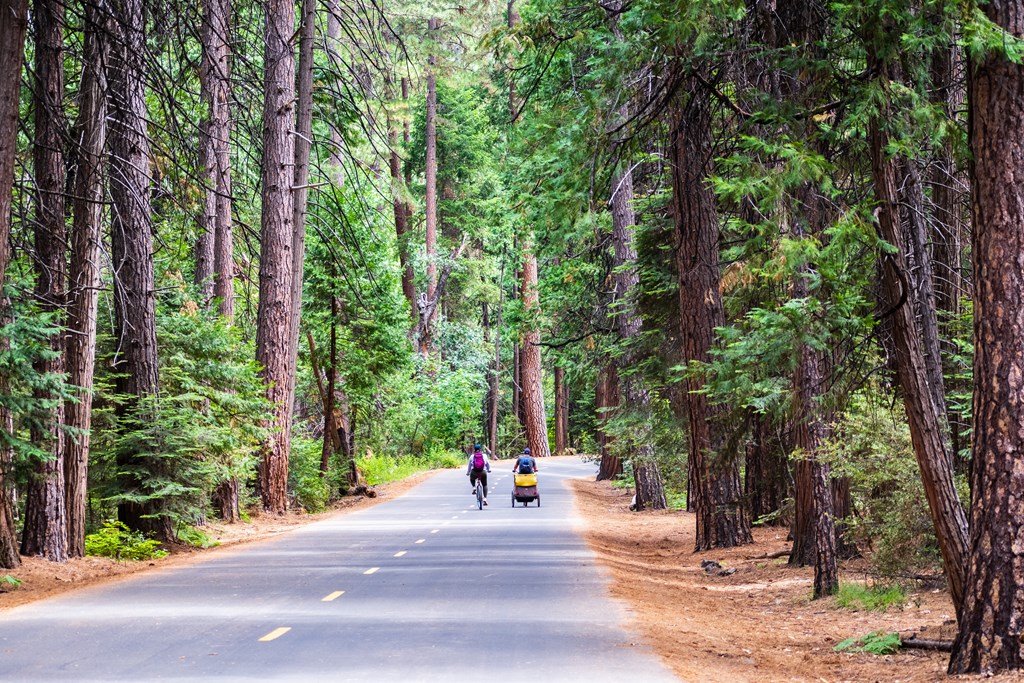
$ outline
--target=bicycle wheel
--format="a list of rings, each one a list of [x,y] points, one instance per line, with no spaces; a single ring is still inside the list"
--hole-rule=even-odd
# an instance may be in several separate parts
[[[483,494],[483,486],[479,478],[476,485],[476,497],[478,509],[482,510],[484,497]]]

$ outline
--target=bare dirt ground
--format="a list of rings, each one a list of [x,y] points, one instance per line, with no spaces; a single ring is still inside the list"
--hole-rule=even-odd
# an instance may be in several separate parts
[[[948,655],[913,650],[885,656],[833,652],[833,647],[844,639],[884,629],[931,639],[952,639],[954,632],[951,604],[945,591],[923,591],[912,594],[906,607],[885,612],[856,612],[836,607],[831,599],[811,602],[812,570],[787,568],[786,559],[769,557],[788,548],[784,529],[755,529],[755,544],[735,549],[696,554],[693,515],[674,511],[631,513],[628,509],[630,494],[602,482],[578,480],[572,483],[585,538],[612,576],[612,595],[628,604],[635,628],[683,681],[725,683],[752,681],[840,681],[879,682],[972,681],[979,677],[950,678],[944,674]],[[218,549],[173,548],[171,556],[149,562],[125,562],[89,557],[57,565],[38,558],[25,558],[22,568],[6,572],[24,582],[20,588],[0,593],[0,611],[77,588],[108,582],[155,567],[182,566]],[[224,547],[271,538],[304,524],[396,497],[426,477],[429,473],[377,488],[377,499],[351,498],[322,515],[254,516],[250,523],[210,525],[205,530]],[[708,576],[699,566],[707,558],[737,571],[729,576]],[[843,581],[863,580],[854,567],[846,567]],[[1003,675],[992,680],[1024,683],[1024,675]]]
[[[833,599],[811,601],[813,570],[788,568],[785,559],[768,557],[790,548],[785,529],[755,528],[755,544],[734,549],[694,553],[695,529],[693,514],[675,511],[631,513],[628,509],[631,493],[613,488],[606,482],[578,481],[572,482],[587,541],[613,576],[612,594],[629,604],[635,627],[681,679],[692,682],[799,681],[917,682],[934,681],[972,681],[981,677],[947,677],[948,653],[909,650],[883,657],[860,653],[835,653],[833,647],[844,639],[883,630],[930,639],[951,640],[955,634],[953,607],[945,590],[913,592],[906,607],[882,612],[856,612],[836,607]],[[700,567],[701,560],[714,560],[737,572],[729,576],[708,576]],[[853,567],[843,568],[842,581],[865,580]],[[997,681],[1024,681],[1024,674],[996,676]]]

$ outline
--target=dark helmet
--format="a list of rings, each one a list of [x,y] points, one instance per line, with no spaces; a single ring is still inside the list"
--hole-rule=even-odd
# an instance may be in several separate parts
[[[474,445],[474,451],[481,451],[482,449],[482,448],[481,444],[478,443]]]
[[[524,452],[525,455],[530,455],[531,451],[529,447],[525,447],[523,452]]]

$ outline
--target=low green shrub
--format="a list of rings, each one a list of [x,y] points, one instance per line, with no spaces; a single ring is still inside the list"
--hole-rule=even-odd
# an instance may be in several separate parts
[[[15,590],[21,586],[23,582],[20,580],[8,574],[0,577],[0,592],[6,592]]]
[[[85,550],[87,555],[109,557],[119,560],[147,560],[166,556],[168,552],[161,549],[158,541],[151,539],[147,539],[139,532],[131,531],[124,523],[114,520],[107,520],[97,532],[87,535],[85,539]]]
[[[881,585],[867,586],[855,583],[842,583],[835,597],[835,603],[837,607],[855,610],[878,611],[884,611],[891,607],[902,608],[907,600],[906,594],[899,585]]]
[[[833,648],[835,652],[864,652],[876,655],[884,655],[896,653],[901,647],[901,638],[897,632],[876,631],[860,637],[849,638],[842,641]]]
[[[195,526],[183,524],[177,524],[175,530],[175,535],[179,541],[193,547],[202,548],[214,547],[220,545],[220,543],[211,538],[208,534]]]

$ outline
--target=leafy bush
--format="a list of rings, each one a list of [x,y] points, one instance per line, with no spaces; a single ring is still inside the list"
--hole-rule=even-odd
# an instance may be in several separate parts
[[[835,597],[835,603],[837,607],[856,610],[879,611],[884,611],[893,606],[902,608],[906,601],[906,595],[900,585],[882,585],[866,586],[855,583],[842,583]]]
[[[882,387],[870,387],[851,397],[849,406],[836,425],[825,456],[832,466],[834,475],[849,477],[856,516],[844,520],[858,547],[867,554],[875,569],[885,576],[897,576],[922,567],[933,567],[939,564],[939,553],[918,468],[913,453],[907,421],[901,405],[894,404]]]
[[[901,646],[901,639],[898,633],[881,631],[876,631],[860,637],[849,638],[842,641],[834,647],[834,651],[839,652],[849,651],[854,652],[865,652],[876,655],[884,655],[896,653]]]
[[[322,444],[319,440],[294,438],[289,466],[289,489],[297,502],[309,513],[317,513],[326,510],[330,500],[333,480],[326,479],[321,476],[320,467]]]
[[[131,531],[124,523],[114,520],[107,520],[101,529],[94,533],[87,535],[85,539],[85,550],[87,555],[109,557],[119,560],[147,560],[167,556],[167,551],[160,549],[158,541],[145,538],[141,533]]]

